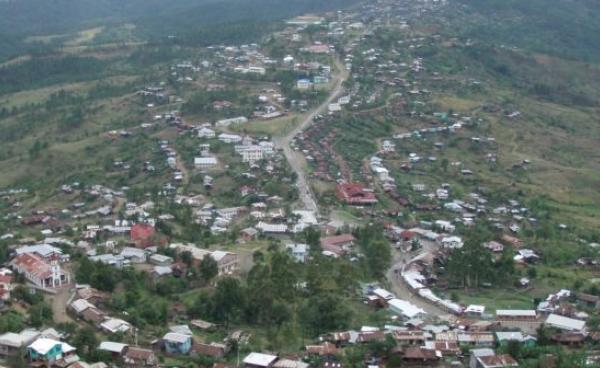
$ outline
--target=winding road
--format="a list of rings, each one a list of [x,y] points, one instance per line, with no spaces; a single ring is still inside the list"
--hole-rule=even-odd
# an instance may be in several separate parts
[[[307,179],[307,175],[303,167],[303,161],[300,153],[296,152],[291,148],[290,144],[295,137],[313,123],[316,116],[327,110],[329,104],[341,95],[343,88],[343,84],[347,79],[349,74],[340,60],[336,57],[335,62],[337,72],[333,79],[333,87],[329,95],[326,100],[302,118],[302,121],[292,130],[287,135],[280,137],[275,137],[273,140],[276,147],[282,150],[293,171],[297,176],[296,185],[299,191],[299,195],[303,210],[309,210],[318,213],[318,206],[314,194],[311,189]]]

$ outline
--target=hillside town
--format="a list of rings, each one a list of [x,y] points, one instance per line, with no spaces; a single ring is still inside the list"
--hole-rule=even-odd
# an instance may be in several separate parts
[[[600,365],[600,291],[597,286],[598,242],[578,235],[574,224],[557,219],[541,201],[527,196],[518,181],[543,163],[506,154],[491,123],[519,125],[525,117],[505,106],[472,107],[445,96],[450,92],[481,93],[487,82],[445,66],[433,49],[469,48],[471,41],[439,34],[419,25],[421,17],[446,11],[447,1],[423,0],[412,2],[377,0],[347,10],[293,17],[260,43],[203,46],[193,58],[176,60],[153,74],[127,101],[146,116],[143,123],[101,133],[99,139],[113,147],[127,146],[127,151],[106,158],[101,176],[63,181],[46,194],[19,187],[1,190],[3,226],[0,278],[0,366],[81,368],[224,367],[269,368],[432,367],[498,368],[507,367],[575,367]],[[575,255],[540,245],[552,233]],[[567,266],[559,271],[552,266],[566,259]]]

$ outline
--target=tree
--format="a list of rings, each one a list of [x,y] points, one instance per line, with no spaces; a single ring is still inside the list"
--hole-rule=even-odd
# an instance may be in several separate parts
[[[218,275],[218,264],[216,260],[211,256],[207,254],[202,259],[199,265],[199,271],[200,277],[204,283],[209,283],[212,279]]]
[[[193,259],[191,252],[187,251],[184,251],[180,253],[181,262],[182,261],[188,268],[192,265]]]
[[[29,309],[29,318],[30,324],[36,327],[40,327],[46,322],[51,322],[53,318],[53,312],[50,306],[46,302],[42,302],[34,305]]]
[[[226,328],[228,328],[230,322],[239,316],[244,307],[244,295],[239,280],[231,277],[227,277],[220,280],[217,285],[214,297],[214,307],[213,314],[216,320],[224,322]]]
[[[352,315],[351,311],[339,296],[328,294],[315,295],[305,300],[303,305],[300,310],[300,320],[304,327],[314,335],[334,330],[347,328]]]
[[[303,233],[302,233],[305,243],[309,245],[311,249],[315,250],[320,249],[320,231],[315,228],[311,226],[303,230]]]
[[[77,331],[74,336],[72,340],[73,344],[77,349],[78,353],[86,356],[96,349],[98,342],[95,334],[95,330],[89,326],[85,326]]]

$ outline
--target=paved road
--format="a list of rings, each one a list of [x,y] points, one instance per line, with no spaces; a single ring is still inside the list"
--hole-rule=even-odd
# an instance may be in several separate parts
[[[334,87],[325,101],[320,105],[304,116],[303,120],[290,132],[286,136],[273,138],[274,143],[277,148],[282,149],[284,154],[292,169],[297,174],[297,180],[296,185],[299,191],[300,199],[302,205],[302,209],[318,212],[318,208],[315,197],[308,182],[306,173],[303,168],[303,162],[300,153],[294,151],[290,146],[290,144],[294,137],[312,124],[317,115],[324,112],[333,101],[341,95],[343,88],[343,84],[349,75],[341,61],[336,58],[335,62],[338,72],[333,79]]]

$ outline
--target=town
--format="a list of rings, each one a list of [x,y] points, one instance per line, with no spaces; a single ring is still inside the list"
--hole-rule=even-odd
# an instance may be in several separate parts
[[[0,192],[0,358],[6,367],[131,368],[170,367],[322,368],[379,367],[590,367],[600,364],[599,234],[595,215],[573,214],[569,205],[554,205],[549,193],[556,189],[562,196],[569,184],[549,177],[550,153],[525,155],[540,148],[527,124],[540,124],[526,103],[507,97],[514,89],[465,56],[491,52],[476,40],[447,33],[439,20],[466,16],[448,0],[393,1],[377,0],[334,11],[289,17],[259,42],[186,48],[144,71],[144,77],[122,87],[124,96],[105,98],[100,87],[86,109],[111,118],[95,122],[83,133],[64,133],[64,146],[82,138],[86,158],[72,159],[72,147],[64,148],[64,161],[55,167],[40,167],[37,185],[6,185]],[[38,141],[26,153],[33,161],[61,155]],[[46,105],[72,103],[78,93],[62,90],[51,95]],[[517,54],[521,51],[503,45],[497,53]],[[489,95],[502,88],[503,100]],[[23,173],[25,184],[34,174]]]

